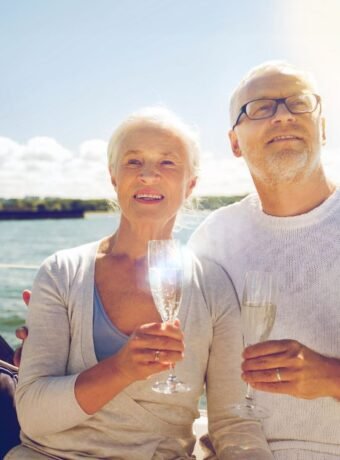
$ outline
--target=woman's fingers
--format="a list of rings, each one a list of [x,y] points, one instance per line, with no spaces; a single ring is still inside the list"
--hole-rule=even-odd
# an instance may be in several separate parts
[[[131,347],[137,350],[142,350],[146,349],[159,350],[169,351],[184,352],[184,343],[182,339],[179,340],[168,337],[160,336],[145,336],[135,335],[131,340]]]
[[[124,375],[133,380],[145,379],[154,374],[169,369],[170,365],[174,364],[183,359],[184,353],[184,345],[183,334],[179,327],[179,323],[175,324],[152,323],[140,326],[134,332],[125,346],[116,355],[111,357],[114,362],[114,366]]]
[[[163,323],[152,323],[137,328],[131,337],[131,347],[134,349],[139,349],[143,350],[148,349],[166,351],[170,352],[173,351],[182,353],[184,350],[184,337],[182,331],[176,326]]]
[[[165,350],[151,349],[145,349],[135,353],[139,362],[144,363],[153,363],[172,364],[177,362],[183,359],[183,352]]]
[[[183,333],[180,329],[178,319],[177,322],[173,324],[167,323],[151,323],[142,325],[135,330],[134,334],[157,336],[164,336],[171,337],[175,339],[183,339]]]
[[[25,340],[27,338],[28,334],[28,329],[24,326],[17,328],[15,332],[17,338],[21,340]]]
[[[31,291],[26,289],[22,293],[22,298],[24,302],[26,305],[27,307],[29,304],[31,295]]]

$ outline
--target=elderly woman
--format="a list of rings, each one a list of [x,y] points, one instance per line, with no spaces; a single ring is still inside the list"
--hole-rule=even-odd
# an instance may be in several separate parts
[[[231,282],[221,268],[207,261],[190,260],[189,281],[185,286],[178,321],[173,324],[163,324],[154,304],[147,281],[146,251],[149,239],[170,239],[177,213],[194,188],[197,174],[199,148],[194,135],[180,120],[164,109],[145,109],[124,121],[113,134],[108,149],[109,170],[121,210],[120,223],[115,233],[96,242],[54,254],[43,263],[34,283],[28,318],[29,335],[24,347],[16,398],[18,415],[22,430],[22,443],[7,454],[6,459],[38,459],[43,458],[76,459],[83,458],[144,460],[191,459],[195,441],[192,431],[193,422],[198,416],[198,400],[206,383],[210,437],[218,458],[269,459],[270,455],[258,423],[229,417],[225,410],[227,404],[242,397],[239,366],[241,350],[238,305]],[[178,376],[191,385],[192,391],[184,394],[165,395],[152,392],[152,383],[175,362]]]

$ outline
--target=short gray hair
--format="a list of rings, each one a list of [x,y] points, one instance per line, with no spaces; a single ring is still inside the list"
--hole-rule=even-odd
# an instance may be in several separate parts
[[[120,123],[113,133],[109,142],[107,153],[109,167],[111,172],[115,171],[116,164],[119,151],[121,145],[126,136],[131,132],[141,127],[155,127],[170,133],[180,140],[183,144],[189,157],[190,166],[192,174],[196,176],[199,170],[200,156],[200,148],[198,132],[184,123],[179,117],[169,110],[164,107],[157,107],[146,107],[133,113]]]
[[[234,90],[231,96],[229,106],[230,122],[232,126],[236,120],[233,120],[234,115],[233,113],[235,101],[243,88],[247,85],[249,81],[264,74],[273,72],[284,73],[298,76],[302,78],[308,82],[315,91],[317,90],[317,83],[314,77],[310,72],[304,71],[300,69],[286,61],[280,60],[271,60],[254,67],[247,73]]]

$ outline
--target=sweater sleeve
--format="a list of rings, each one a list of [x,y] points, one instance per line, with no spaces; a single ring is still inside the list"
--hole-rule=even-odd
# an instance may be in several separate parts
[[[189,238],[188,245],[197,256],[202,258],[211,259],[215,253],[212,244],[212,240],[211,236],[216,233],[216,227],[212,233],[211,230],[212,226],[211,223],[213,219],[213,212],[197,227]]]
[[[246,389],[245,385],[240,376],[241,368],[242,341],[239,306],[233,286],[228,276],[221,267],[212,262],[205,268],[209,273],[203,278],[211,281],[206,298],[209,299],[211,312],[213,320],[213,337],[209,357],[206,381],[208,412],[209,435],[219,460],[226,460],[231,458],[253,460],[269,460],[273,458],[259,422],[252,420],[247,420],[236,417],[228,412],[228,405],[244,400]]]
[[[25,434],[31,438],[42,436],[62,431],[77,425],[89,417],[80,407],[75,397],[74,388],[77,375],[67,375],[67,366],[71,339],[66,287],[63,291],[62,285],[68,286],[67,277],[67,269],[59,266],[55,255],[47,259],[40,269],[33,285],[32,294],[28,311],[27,325],[29,333],[24,345],[22,359],[19,372],[19,381],[16,393],[16,403],[18,416],[21,427]]]

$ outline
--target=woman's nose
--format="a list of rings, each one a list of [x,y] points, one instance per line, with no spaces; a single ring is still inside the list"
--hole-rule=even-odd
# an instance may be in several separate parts
[[[140,171],[140,172],[139,176],[141,180],[146,181],[152,181],[159,180],[160,175],[156,164],[144,164]]]

